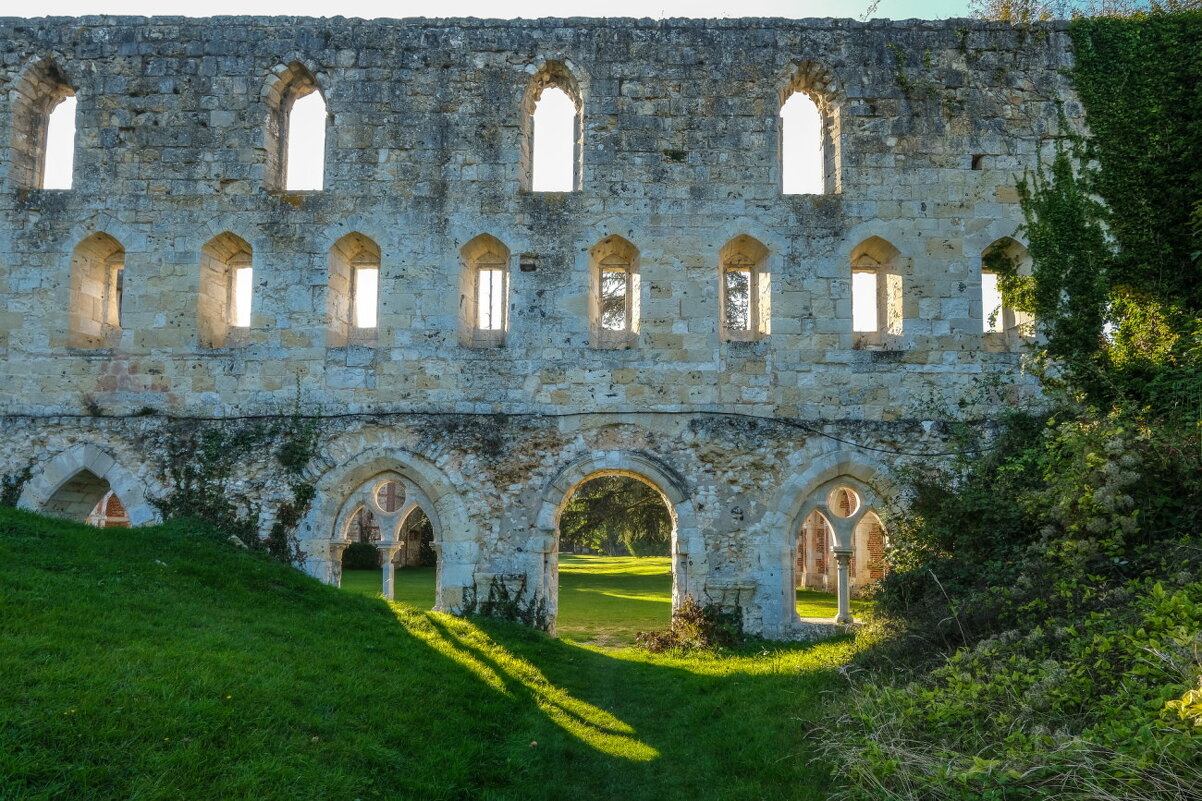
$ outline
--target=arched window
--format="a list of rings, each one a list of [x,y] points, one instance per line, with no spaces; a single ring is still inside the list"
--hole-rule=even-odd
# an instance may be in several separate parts
[[[328,324],[327,344],[333,348],[350,344],[374,345],[377,341],[379,298],[380,249],[372,239],[354,231],[339,239],[330,250],[328,288]]]
[[[81,241],[73,251],[72,260],[68,343],[70,347],[93,348],[117,345],[120,338],[125,250],[117,240],[107,234],[98,232]]]
[[[522,103],[522,164],[523,188],[537,192],[569,192],[579,189],[581,185],[583,124],[581,95],[578,85],[567,65],[561,62],[548,62],[531,79]]]
[[[298,62],[293,62],[280,70],[270,83],[267,92],[268,119],[265,128],[265,145],[267,153],[266,182],[269,189],[291,191],[320,190],[324,188],[325,144],[327,117],[325,101],[316,79],[310,71]]]
[[[500,241],[485,233],[473,239],[461,248],[460,311],[460,343],[470,347],[500,347],[504,345],[508,322],[508,276],[510,252]]]
[[[233,347],[247,344],[252,318],[254,288],[251,246],[233,233],[225,232],[210,240],[202,249],[200,269],[200,296],[198,302],[199,345],[210,348]]]
[[[982,292],[982,329],[985,348],[992,351],[1011,351],[1019,349],[1034,336],[1034,319],[1030,314],[1016,310],[1004,304],[1000,287],[1000,276],[1005,275],[1031,276],[1031,261],[1026,248],[1013,239],[1006,237],[994,242],[983,251],[981,280]]]
[[[901,347],[904,326],[903,285],[900,253],[887,241],[878,237],[872,237],[856,247],[851,253],[851,275],[853,348],[897,350]]]
[[[719,252],[719,290],[721,338],[725,341],[749,341],[762,338],[769,333],[771,286],[770,276],[767,269],[768,249],[756,239],[747,235],[741,235],[729,241]]]
[[[593,347],[619,349],[633,347],[637,338],[640,305],[639,301],[638,250],[630,242],[620,236],[615,235],[605,238],[590,250],[590,300],[591,340]]]
[[[812,62],[796,63],[780,89],[780,123],[779,146],[781,190],[783,194],[813,194],[836,193],[841,191],[841,123],[839,82],[826,69]]]
[[[368,587],[390,599],[396,598],[429,607],[434,605],[437,584],[436,569],[437,554],[434,545],[434,506],[417,485],[397,473],[389,471],[378,475],[359,486],[345,501],[336,523],[336,533],[332,543],[334,552],[340,557],[334,569],[338,584],[351,589]],[[352,545],[358,550],[353,564],[343,564],[351,555]],[[397,568],[414,568],[398,575]],[[374,575],[368,573],[362,568],[371,568]]]
[[[822,140],[822,121],[817,104],[804,92],[794,91],[781,107],[781,170],[782,192],[786,194],[822,194],[825,190],[824,162]]]
[[[31,189],[72,189],[76,130],[76,98],[63,73],[51,59],[44,58],[31,65],[12,88],[12,131],[10,175],[14,186]]]

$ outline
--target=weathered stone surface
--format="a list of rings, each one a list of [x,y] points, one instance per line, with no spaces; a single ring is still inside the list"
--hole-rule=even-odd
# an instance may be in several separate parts
[[[1017,353],[986,347],[981,331],[981,252],[1019,229],[1014,175],[1033,165],[1057,125],[1058,100],[1075,126],[1081,114],[1062,71],[1072,57],[1063,25],[825,20],[398,20],[89,17],[78,19],[0,19],[0,143],[15,143],[0,165],[0,409],[5,443],[0,472],[13,476],[34,461],[21,503],[42,509],[78,471],[89,470],[117,491],[135,525],[156,517],[146,499],[167,492],[165,462],[185,456],[154,449],[163,417],[128,417],[146,406],[168,415],[232,417],[287,412],[296,404],[329,417],[319,431],[322,456],[306,469],[319,494],[300,529],[310,572],[329,581],[335,574],[329,555],[348,497],[389,470],[420,488],[440,544],[440,605],[455,609],[481,576],[522,574],[555,605],[556,512],[573,485],[598,472],[634,473],[658,486],[677,512],[676,593],[743,605],[750,628],[778,637],[801,632],[791,603],[798,529],[828,487],[847,482],[875,505],[888,493],[888,470],[909,457],[948,449],[928,409],[971,397],[979,413],[1035,394]],[[75,182],[69,192],[25,188],[17,141],[22,93],[49,58],[79,100]],[[314,77],[329,110],[324,191],[271,190],[271,95],[296,63]],[[528,92],[556,70],[568,70],[582,107],[579,190],[549,195],[524,190]],[[781,195],[778,109],[793,88],[811,92],[828,115],[828,193]],[[639,326],[630,341],[600,345],[589,312],[594,247],[617,234],[637,249]],[[501,243],[509,283],[508,328],[497,342],[465,338],[461,329],[461,249],[484,234]],[[724,246],[743,235],[764,246],[765,319],[750,341],[726,341],[719,323],[719,262]],[[899,281],[885,334],[873,341],[852,334],[850,297],[853,260],[893,252],[886,273]],[[224,291],[204,270],[245,258],[254,268],[256,292],[250,329],[206,329],[203,316]],[[347,265],[364,252],[352,232],[379,249],[379,327],[370,337],[346,328]],[[112,252],[107,237],[123,248],[124,285],[119,328],[104,322],[103,294],[72,258],[102,265]],[[243,466],[245,489],[263,498],[264,531],[289,482],[266,452]]]

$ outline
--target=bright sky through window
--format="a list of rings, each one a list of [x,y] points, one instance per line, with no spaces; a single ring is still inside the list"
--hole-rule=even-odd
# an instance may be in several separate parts
[[[355,326],[359,328],[375,328],[378,323],[378,286],[379,272],[378,268],[364,268],[356,268],[354,280]]]
[[[290,190],[321,190],[324,186],[324,169],[326,108],[320,92],[315,91],[295,101],[289,115],[287,170],[285,189]]]
[[[477,327],[482,330],[497,331],[501,330],[503,326],[504,298],[504,272],[498,268],[482,268],[478,271],[477,288]]]
[[[784,194],[822,194],[824,190],[823,159],[820,116],[816,104],[803,92],[794,92],[781,108],[781,124],[782,190]]]
[[[49,118],[46,137],[45,160],[43,179],[43,189],[72,189],[76,126],[76,112],[77,102],[75,96],[68,96],[53,109]]]
[[[982,277],[983,326],[984,333],[999,332],[1003,331],[1002,310],[1002,299],[998,283],[998,277],[996,273],[983,272]]]
[[[253,267],[240,267],[234,269],[232,308],[231,309],[232,325],[239,327],[249,327],[251,323],[251,305],[253,290]]]
[[[574,166],[576,107],[566,93],[558,88],[552,87],[543,91],[533,114],[533,165],[532,190],[540,192],[568,192],[574,189]]]
[[[877,283],[878,277],[875,272],[852,272],[852,300],[853,332],[877,332],[879,327],[878,310]]]

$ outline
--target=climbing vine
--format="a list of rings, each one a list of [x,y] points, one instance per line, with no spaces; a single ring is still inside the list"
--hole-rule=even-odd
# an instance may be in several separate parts
[[[232,536],[250,549],[264,551],[283,561],[296,564],[303,559],[294,531],[317,493],[312,483],[303,480],[303,471],[315,454],[320,431],[318,421],[297,412],[292,415],[252,420],[173,420],[156,435],[159,448],[172,456],[164,467],[170,490],[161,497],[150,499],[165,519],[195,517]],[[253,453],[271,451],[290,478],[289,496],[275,511],[268,537],[259,538],[261,507],[256,498],[263,495],[261,486],[253,486],[244,478],[246,464]]]

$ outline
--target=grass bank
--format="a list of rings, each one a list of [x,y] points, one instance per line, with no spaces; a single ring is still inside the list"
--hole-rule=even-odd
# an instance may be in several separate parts
[[[854,650],[847,640],[740,655],[676,657],[591,648],[515,627],[464,620],[343,592],[181,525],[106,532],[0,509],[0,728],[0,798],[10,801],[41,799],[579,799],[825,799],[828,768],[816,762],[806,732],[829,708],[824,692],[841,687],[836,670]]]

